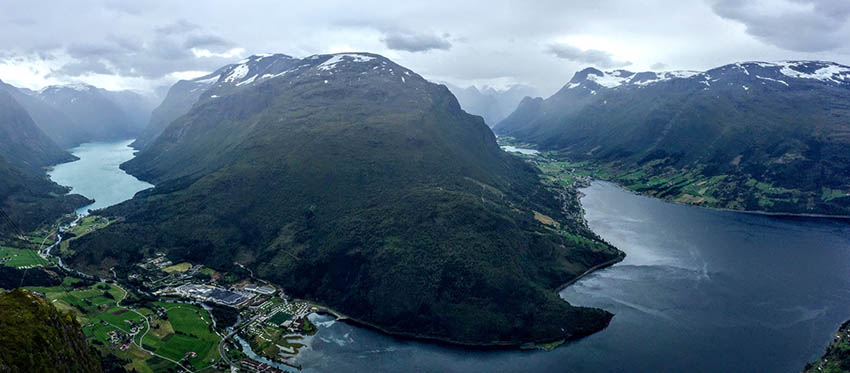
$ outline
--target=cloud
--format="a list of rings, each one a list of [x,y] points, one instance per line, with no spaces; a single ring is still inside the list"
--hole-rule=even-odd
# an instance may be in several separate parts
[[[358,50],[382,54],[432,80],[447,81],[461,86],[527,84],[537,87],[542,95],[556,91],[580,69],[588,65],[615,66],[631,62],[630,68],[642,70],[661,60],[669,66],[664,69],[702,70],[737,61],[756,60],[823,59],[850,65],[850,31],[845,28],[847,0],[753,0],[753,6],[729,0],[672,1],[668,0],[607,0],[592,2],[545,0],[518,3],[510,0],[475,0],[459,2],[406,2],[366,1],[354,9],[341,0],[314,2],[263,2],[261,11],[240,2],[217,0],[204,2],[204,7],[194,2],[166,0],[132,2],[117,0],[41,1],[4,1],[0,15],[0,79],[30,88],[75,81],[150,89],[173,82],[177,71],[211,71],[255,53],[278,52],[300,57],[331,52]],[[556,58],[547,42],[559,41],[578,48],[553,48],[568,59]],[[775,46],[799,43],[801,50],[835,48],[819,53],[800,52]],[[784,18],[792,20],[784,28],[804,35],[777,36]],[[763,26],[756,17],[770,18]]]
[[[388,49],[412,52],[423,52],[433,50],[449,50],[452,45],[448,40],[449,35],[445,34],[442,36],[423,34],[415,34],[399,32],[394,32],[386,35],[382,40]]]
[[[170,24],[162,26],[155,28],[155,31],[160,34],[170,35],[186,33],[192,31],[200,29],[201,27],[184,19],[180,19]]]
[[[663,70],[668,68],[668,65],[661,62],[657,62],[650,66],[650,69],[656,71]]]
[[[60,51],[71,60],[50,74],[53,78],[63,76],[75,78],[96,74],[111,74],[129,77],[139,77],[149,79],[157,79],[167,76],[174,71],[191,70],[212,70],[242,56],[244,49],[235,47],[233,43],[188,21],[180,20],[156,28],[145,37],[133,37],[111,36],[95,42],[70,43]]]
[[[547,49],[548,52],[560,58],[580,63],[593,65],[602,68],[611,68],[629,66],[632,62],[624,61],[618,61],[614,59],[610,53],[604,51],[592,49],[583,50],[571,45],[559,43],[550,45]]]
[[[116,72],[101,61],[90,59],[85,59],[87,60],[76,61],[65,64],[48,74],[47,77],[78,76],[93,74],[112,74]]]
[[[231,43],[218,36],[210,34],[203,34],[199,35],[194,35],[190,36],[184,41],[183,46],[189,49],[200,47],[228,47],[232,45]]]
[[[763,0],[759,1],[739,0],[713,0],[712,10],[721,17],[745,24],[747,33],[764,42],[787,50],[803,52],[817,52],[833,50],[847,45],[847,37],[850,33],[850,2],[843,0],[781,0],[768,3]]]

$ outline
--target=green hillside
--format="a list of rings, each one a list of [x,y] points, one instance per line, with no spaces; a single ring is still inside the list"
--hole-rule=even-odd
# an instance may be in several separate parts
[[[850,214],[850,96],[850,68],[823,62],[788,62],[780,64],[752,63],[728,65],[701,73],[679,72],[663,77],[654,73],[606,72],[590,69],[577,73],[575,78],[556,94],[545,100],[526,99],[513,114],[495,127],[496,133],[541,146],[558,158],[575,162],[588,162],[594,169],[625,186],[658,197],[705,206],[793,213]]]
[[[190,261],[225,270],[237,262],[251,267],[257,275],[282,285],[289,294],[321,302],[353,318],[392,333],[469,344],[515,344],[552,341],[589,334],[606,326],[612,315],[602,310],[573,307],[560,299],[554,289],[595,265],[620,257],[620,252],[601,241],[585,226],[574,206],[575,194],[558,194],[541,184],[539,173],[530,165],[501,151],[483,120],[463,112],[449,91],[382,57],[369,54],[344,54],[280,59],[278,74],[253,75],[254,66],[235,67],[224,73],[218,84],[206,92],[190,112],[176,121],[124,168],[158,186],[102,213],[127,218],[72,242],[74,266],[96,271],[104,261],[128,264],[156,251],[166,250],[173,262]]]
[[[71,314],[60,312],[43,299],[26,290],[20,289],[0,294],[0,367],[0,371],[19,372],[101,372],[101,366],[96,353],[87,343],[79,324]]]

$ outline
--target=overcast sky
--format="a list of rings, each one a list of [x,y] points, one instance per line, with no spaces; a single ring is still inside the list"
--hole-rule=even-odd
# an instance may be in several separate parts
[[[568,81],[576,70],[589,66],[638,70],[705,69],[741,60],[822,59],[850,65],[850,0],[731,0],[461,1],[251,1],[74,1],[3,1],[0,7],[0,79],[15,85],[35,89],[48,85],[80,81],[112,90],[125,89],[153,92],[181,78],[190,78],[255,53],[278,52],[300,57],[321,53],[364,51],[382,54],[432,80],[450,82],[460,86],[525,84],[537,87],[542,95],[548,96]]]

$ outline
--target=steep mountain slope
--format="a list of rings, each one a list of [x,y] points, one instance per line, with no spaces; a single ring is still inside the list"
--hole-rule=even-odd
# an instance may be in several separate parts
[[[88,344],[79,324],[71,314],[64,314],[58,311],[45,300],[26,290],[20,289],[0,294],[0,352],[0,372],[102,372],[101,366],[97,354]]]
[[[149,100],[137,94],[130,92],[113,92],[83,84],[62,86],[51,86],[34,93],[36,97],[55,108],[80,125],[91,137],[89,141],[113,140],[131,138],[138,134],[147,122],[153,106]]]
[[[73,156],[57,147],[31,120],[24,109],[4,90],[0,90],[0,211],[0,235],[13,234],[31,231],[44,222],[50,221],[85,204],[89,201],[79,195],[67,196],[66,189],[50,181],[44,173],[43,168],[53,164],[74,160]]]
[[[174,120],[187,113],[198,100],[201,94],[219,79],[221,73],[218,71],[211,74],[191,80],[180,80],[171,87],[163,101],[150,113],[150,120],[147,125],[131,145],[137,149],[143,149],[162,133],[163,130]]]
[[[465,113],[448,90],[379,55],[361,54],[316,55],[301,60],[280,56],[269,60],[273,68],[258,69],[256,57],[228,68],[188,113],[171,123],[155,141],[124,167],[132,173],[155,182],[158,186],[102,213],[124,216],[125,220],[73,241],[73,265],[96,271],[104,260],[120,263],[118,270],[155,251],[167,250],[169,256],[227,270],[236,262],[249,266],[259,276],[276,282],[294,296],[313,299],[390,333],[468,344],[517,344],[534,341],[551,341],[589,334],[606,326],[611,316],[602,310],[572,307],[558,297],[554,289],[595,265],[620,258],[620,253],[592,234],[575,211],[562,211],[562,205],[573,206],[574,195],[556,194],[542,186],[535,168],[501,151],[482,119]]]
[[[22,169],[35,173],[40,173],[42,168],[54,164],[74,160],[73,156],[61,149],[52,141],[37,127],[23,107],[5,90],[0,90],[0,156]]]
[[[544,149],[561,151],[561,155],[572,160],[589,162],[614,179],[634,189],[658,196],[701,205],[742,209],[805,213],[850,214],[850,95],[850,68],[829,62],[799,61],[776,63],[752,62],[727,65],[704,72],[633,73],[621,70],[610,72],[588,69],[581,71],[556,94],[545,100],[524,100],[514,113],[495,127],[497,133],[539,145]]]
[[[170,88],[166,97],[163,101],[152,113],[150,122],[142,133],[132,145],[135,149],[143,149],[155,140],[171,122],[188,112],[206,90],[214,86],[220,87],[227,86],[243,86],[251,83],[256,79],[267,79],[286,70],[295,59],[283,54],[264,54],[260,55],[254,55],[236,64],[227,65],[208,75],[190,80],[180,80]],[[247,77],[254,77],[250,80],[243,78]],[[244,80],[237,78],[241,76]]]
[[[129,90],[113,91],[99,89],[98,91],[121,109],[127,118],[134,131],[137,133],[143,129],[149,123],[153,109],[157,106],[157,102],[153,97],[140,94]]]
[[[65,214],[93,202],[79,195],[67,195],[68,190],[51,181],[44,174],[39,175],[24,171],[8,162],[0,155],[0,211],[0,236],[10,234],[19,234],[29,232],[33,230],[43,223],[51,222]]]
[[[4,90],[10,94],[29,114],[32,119],[41,130],[62,149],[68,149],[76,146],[84,142],[92,137],[82,126],[57,109],[36,97],[32,91],[18,88],[0,81],[0,89]]]
[[[462,88],[449,84],[445,84],[456,97],[463,109],[469,113],[482,116],[488,125],[492,126],[499,122],[512,113],[519,103],[524,97],[537,95],[534,88],[522,85],[515,85],[503,90],[498,90],[491,87],[487,87],[480,89],[474,86]]]

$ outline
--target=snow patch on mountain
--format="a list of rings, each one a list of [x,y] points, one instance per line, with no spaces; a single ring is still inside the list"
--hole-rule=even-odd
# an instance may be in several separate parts
[[[247,75],[249,71],[249,67],[247,63],[243,63],[236,66],[231,72],[224,80],[225,83],[229,83],[238,81],[242,79]]]
[[[653,79],[641,80],[637,80],[637,76],[628,83],[633,84],[640,86],[645,86],[653,84],[664,81],[675,79],[682,79],[689,78],[696,75],[701,73],[694,71],[680,70],[682,71],[677,71],[655,72],[649,74],[654,74],[655,78]]]
[[[758,79],[775,82],[782,84],[786,86],[790,86],[788,83],[783,80],[775,79],[767,77],[759,76],[760,75],[755,75],[757,79]]]
[[[240,86],[249,84],[253,82],[257,77],[256,73],[255,75],[251,76],[251,77],[236,84],[236,86]]]
[[[617,87],[624,84],[629,81],[634,74],[630,72],[623,70],[616,70],[609,72],[603,72],[602,75],[593,74],[593,73],[587,75],[587,79],[607,88],[612,88]]]
[[[788,61],[777,64],[781,67],[779,71],[784,75],[795,78],[804,79],[811,79],[836,83],[844,83],[850,81],[850,67],[833,64],[806,62],[795,62]],[[812,64],[819,65],[820,67],[811,72],[806,72]]]
[[[372,60],[376,58],[370,56],[361,54],[344,53],[333,55],[332,57],[318,65],[316,68],[322,71],[327,71],[331,70],[335,68],[337,64],[347,61],[354,62],[367,62]]]

